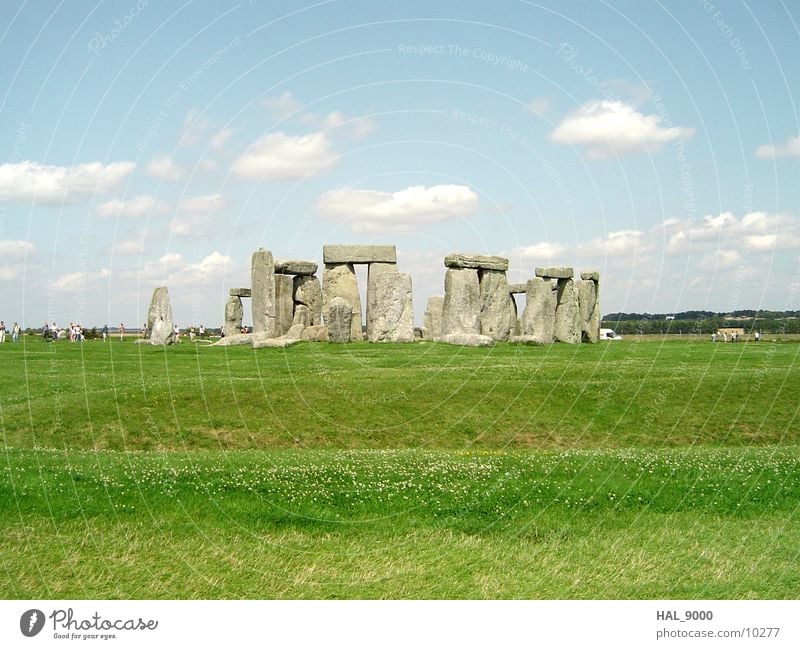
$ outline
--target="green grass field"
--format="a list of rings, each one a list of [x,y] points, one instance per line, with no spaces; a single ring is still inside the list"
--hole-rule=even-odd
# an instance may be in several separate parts
[[[800,436],[798,432],[800,347],[797,343],[716,344],[685,338],[595,345],[510,346],[474,350],[443,345],[302,344],[283,350],[201,347],[187,342],[166,350],[124,343],[45,344],[37,340],[0,347],[0,418],[4,451],[0,496],[0,597],[15,598],[797,598],[800,594]]]

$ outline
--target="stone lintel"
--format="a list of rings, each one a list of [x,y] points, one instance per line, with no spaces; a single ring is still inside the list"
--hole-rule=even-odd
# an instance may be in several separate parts
[[[284,260],[275,262],[275,273],[280,274],[306,276],[311,276],[315,275],[318,269],[318,265],[316,262],[295,260]]]
[[[509,259],[498,256],[481,255],[473,254],[451,253],[444,258],[444,265],[449,268],[468,268],[482,270],[508,271]]]
[[[327,245],[323,247],[323,262],[326,264],[357,263],[370,263],[374,262],[393,263],[397,262],[396,249],[395,245]]]
[[[514,283],[509,285],[509,294],[522,294],[526,293],[527,289],[527,283]]]
[[[571,267],[535,267],[535,275],[538,277],[554,279],[569,279],[573,277],[574,273],[574,269]]]
[[[251,288],[231,288],[229,294],[233,297],[243,297],[248,298],[252,297],[252,293]]]
[[[580,275],[582,280],[586,280],[599,281],[599,271],[582,271]]]

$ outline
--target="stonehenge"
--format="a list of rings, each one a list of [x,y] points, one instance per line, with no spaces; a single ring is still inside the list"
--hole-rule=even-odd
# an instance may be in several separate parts
[[[167,287],[159,287],[154,290],[149,307],[147,317],[148,339],[150,344],[155,345],[167,345],[175,343],[174,324],[171,306]]]
[[[324,245],[323,250],[323,276],[320,282],[317,262],[300,260],[275,261],[271,251],[259,247],[251,257],[251,287],[230,288],[224,311],[225,337],[215,344],[228,345],[250,344],[255,348],[288,346],[301,341],[343,343],[366,341],[373,343],[412,343],[415,339],[411,274],[398,271],[396,247],[391,245]],[[455,252],[445,256],[444,294],[428,297],[422,328],[416,329],[416,339],[465,346],[490,346],[498,342],[533,344],[598,342],[600,325],[599,272],[584,270],[576,280],[574,268],[565,266],[535,267],[532,277],[523,283],[508,283],[509,259],[499,256]],[[164,286],[155,291],[148,316],[152,344],[169,344],[172,340],[172,315]],[[367,265],[366,300],[362,300],[356,272],[357,264]],[[252,333],[241,333],[245,310],[242,299],[250,298]],[[520,313],[514,296],[525,294],[525,307]]]

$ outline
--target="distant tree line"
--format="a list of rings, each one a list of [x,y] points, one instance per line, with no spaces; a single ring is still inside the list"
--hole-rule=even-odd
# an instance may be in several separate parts
[[[758,331],[771,334],[792,333],[800,333],[800,311],[737,310],[729,313],[721,313],[706,311],[688,311],[671,314],[627,313],[614,313],[605,315],[601,327],[610,328],[621,334],[712,333],[722,328],[741,327],[748,333]]]

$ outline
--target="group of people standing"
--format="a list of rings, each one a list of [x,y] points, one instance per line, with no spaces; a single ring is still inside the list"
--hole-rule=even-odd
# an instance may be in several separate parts
[[[17,343],[21,334],[21,329],[19,325],[15,322],[11,329],[11,339],[12,343]],[[4,343],[6,339],[7,333],[7,328],[4,322],[0,320],[0,343]]]
[[[737,343],[740,341],[740,334],[734,331],[730,333],[726,332],[719,333],[714,331],[711,335],[711,341],[715,343],[721,340],[724,344],[728,342]],[[753,337],[755,342],[759,342],[761,337],[760,331],[755,331]]]

